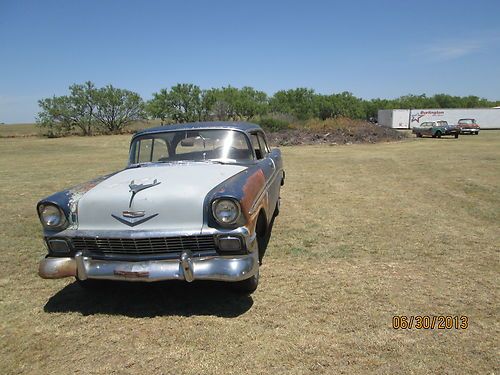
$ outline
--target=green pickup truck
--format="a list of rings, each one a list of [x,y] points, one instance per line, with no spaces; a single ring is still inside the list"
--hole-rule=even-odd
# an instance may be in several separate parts
[[[431,121],[427,122],[424,122],[420,125],[412,128],[412,133],[416,134],[417,137],[430,136],[434,138],[440,138],[443,136],[449,135],[458,138],[460,131],[460,129],[454,125],[450,125],[445,121]]]

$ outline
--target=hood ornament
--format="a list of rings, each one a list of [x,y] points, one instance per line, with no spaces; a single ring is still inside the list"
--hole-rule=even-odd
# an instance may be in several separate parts
[[[158,213],[145,217],[145,211],[138,211],[126,210],[122,212],[122,217],[117,215],[111,214],[112,217],[118,221],[130,227],[134,227],[143,223],[159,215]],[[134,180],[131,181],[129,185],[130,190],[128,191],[132,193],[129,203],[129,209],[130,209],[134,198],[137,193],[143,190],[159,185],[162,182],[158,182],[156,178],[153,183],[147,184],[135,184]]]
[[[133,179],[129,185],[130,190],[128,191],[133,193],[132,194],[132,195],[129,202],[129,209],[131,206],[134,198],[137,193],[141,191],[158,185],[162,182],[158,182],[156,178],[151,184],[135,184],[135,182]]]

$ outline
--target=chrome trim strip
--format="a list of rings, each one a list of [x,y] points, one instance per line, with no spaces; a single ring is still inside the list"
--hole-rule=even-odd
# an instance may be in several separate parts
[[[232,234],[237,235],[241,235],[245,237],[249,235],[249,230],[244,226],[233,229],[213,228],[205,226],[201,229],[186,231],[178,231],[174,232],[170,231],[160,231],[122,230],[77,230],[69,229],[59,232],[52,236],[46,236],[47,239],[54,238],[92,237],[115,238],[139,239],[144,238],[171,237],[209,235],[219,235],[217,234],[227,235]]]
[[[265,195],[264,193],[268,191],[269,186],[273,183],[278,175],[278,171],[282,171],[282,169],[278,170],[275,170],[275,172],[261,190],[257,196],[257,198],[250,209],[248,213],[250,215],[252,215],[255,211],[258,206]]]

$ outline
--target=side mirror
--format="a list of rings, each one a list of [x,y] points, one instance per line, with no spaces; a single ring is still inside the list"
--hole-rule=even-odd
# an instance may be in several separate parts
[[[181,146],[186,147],[193,147],[194,145],[194,141],[191,137],[191,139],[183,139],[181,142]]]

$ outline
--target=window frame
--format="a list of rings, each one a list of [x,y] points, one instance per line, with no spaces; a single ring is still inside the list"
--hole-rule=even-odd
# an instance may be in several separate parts
[[[132,138],[129,148],[128,166],[143,163],[143,162],[136,161],[140,158],[140,151],[138,154],[138,145],[143,141],[149,139],[155,140],[157,138],[161,138],[162,133],[163,134],[192,131],[233,131],[242,134],[250,151],[250,159],[246,160],[239,160],[235,163],[231,164],[247,164],[254,163],[258,160],[256,156],[252,141],[249,133],[241,129],[233,128],[215,128],[186,129],[182,129],[159,131],[142,134],[138,134]],[[176,155],[172,148],[174,147],[173,142],[175,138],[175,134],[171,142],[166,141],[167,148],[169,156],[172,155]],[[159,163],[154,161],[151,163]]]

